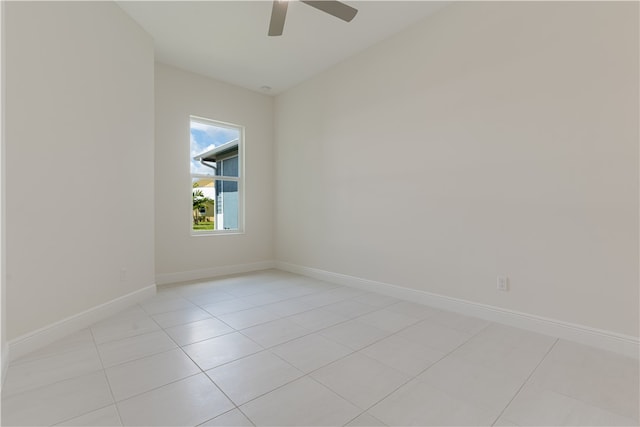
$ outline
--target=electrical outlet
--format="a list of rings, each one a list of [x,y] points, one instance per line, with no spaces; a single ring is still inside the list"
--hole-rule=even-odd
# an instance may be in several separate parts
[[[501,291],[507,292],[509,289],[508,277],[506,276],[498,276],[497,281],[497,289]]]
[[[120,272],[120,280],[123,284],[126,281],[127,277],[127,270],[125,269],[121,269]]]

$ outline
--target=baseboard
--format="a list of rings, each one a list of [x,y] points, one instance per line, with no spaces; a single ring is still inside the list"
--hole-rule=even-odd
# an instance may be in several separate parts
[[[8,367],[9,363],[10,354],[9,349],[9,345],[5,344],[2,349],[1,356],[1,367],[0,388],[0,392],[4,386],[4,384],[6,377]]]
[[[45,346],[72,333],[76,332],[131,306],[136,303],[156,295],[156,285],[154,284],[122,296],[84,311],[9,341],[8,346],[9,357],[13,360]]]
[[[268,269],[277,267],[275,261],[263,261],[252,263],[230,265],[203,269],[156,275],[156,283],[159,285],[163,285],[189,281],[216,277],[249,272]]]
[[[639,359],[640,342],[638,338],[570,323],[558,320],[473,302],[418,290],[401,287],[385,283],[298,265],[279,261],[275,264],[278,269],[338,284],[367,290],[409,301],[421,303],[430,306],[459,313],[560,338],[596,347]]]

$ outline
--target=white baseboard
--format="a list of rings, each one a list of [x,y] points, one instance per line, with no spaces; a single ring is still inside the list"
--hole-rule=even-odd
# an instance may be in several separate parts
[[[534,315],[427,292],[327,271],[278,261],[276,267],[282,270],[338,284],[375,292],[393,297],[463,314],[560,338],[611,351],[635,358],[639,358],[640,343],[638,338],[598,329]]]
[[[229,265],[204,269],[185,271],[181,272],[156,275],[156,283],[159,285],[163,285],[189,281],[216,277],[262,270],[274,268],[276,267],[275,261],[263,261],[253,263]]]
[[[1,391],[4,385],[8,368],[10,355],[8,342],[3,346],[1,354],[1,364],[0,391]]]
[[[154,284],[122,296],[84,311],[9,341],[8,346],[9,357],[13,360],[45,346],[72,333],[76,332],[131,306],[156,294],[156,285]],[[3,368],[3,375],[5,371]]]

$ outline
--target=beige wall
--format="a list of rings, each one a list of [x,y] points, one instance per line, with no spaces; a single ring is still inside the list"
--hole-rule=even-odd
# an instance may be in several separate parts
[[[156,63],[155,86],[156,141],[155,164],[156,272],[159,278],[190,272],[234,265],[246,264],[273,260],[273,108],[273,99],[267,96],[165,65]],[[189,165],[190,140],[189,135],[189,115],[245,126],[245,233],[238,234],[191,236],[191,185]]]
[[[561,3],[455,3],[417,25],[277,97],[276,104],[276,256],[278,260],[487,304],[638,337],[638,3],[575,2]],[[496,275],[508,274],[512,290],[507,293],[496,291]]]
[[[6,7],[6,58],[7,258],[7,338],[11,340],[154,283],[153,92],[153,46],[151,38],[113,2],[7,2]],[[46,206],[46,219],[33,214],[41,211]],[[120,269],[126,269],[126,280],[121,280]]]

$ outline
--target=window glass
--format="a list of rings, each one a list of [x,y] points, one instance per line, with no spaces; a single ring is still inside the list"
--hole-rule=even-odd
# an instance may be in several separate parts
[[[242,155],[242,128],[205,119],[192,117],[190,132],[190,158],[192,202],[192,234],[214,234],[218,231],[237,231],[242,230],[241,217],[241,208],[242,172],[240,167]]]

